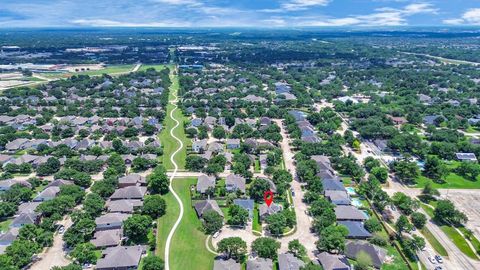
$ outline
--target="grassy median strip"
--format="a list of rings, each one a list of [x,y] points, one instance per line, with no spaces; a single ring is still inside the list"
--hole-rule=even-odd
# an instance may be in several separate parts
[[[441,244],[428,229],[429,228],[425,227],[420,230],[422,234],[427,240],[434,249],[436,253],[444,257],[447,257],[448,255],[447,251],[445,249]]]
[[[475,253],[470,247],[467,242],[462,235],[457,232],[453,227],[445,225],[439,226],[442,230],[448,237],[464,254],[473,259],[478,260],[478,259]]]

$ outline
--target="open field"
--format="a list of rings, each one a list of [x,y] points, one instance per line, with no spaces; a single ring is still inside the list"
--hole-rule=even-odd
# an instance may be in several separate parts
[[[195,211],[191,204],[189,187],[196,183],[196,178],[187,178],[185,179],[175,179],[173,183],[173,187],[183,202],[185,211],[183,218],[173,237],[170,252],[170,266],[172,270],[189,269],[209,270],[213,268],[213,263],[214,255],[207,251],[205,244],[207,236],[199,229],[202,227],[201,221],[198,219]],[[159,219],[159,226],[157,243],[164,246],[157,246],[157,254],[163,257],[165,242],[169,232],[178,215],[179,207],[172,194],[165,195],[167,202],[167,214]]]
[[[435,188],[440,189],[480,189],[480,182],[478,178],[480,178],[480,177],[477,177],[477,181],[473,181],[466,179],[463,177],[459,175],[454,173],[450,173],[446,178],[445,180],[446,182],[441,184],[433,182],[428,178],[424,176],[421,176],[417,178],[417,183],[416,187],[419,188],[423,188],[428,182],[432,182],[432,186]]]
[[[164,148],[163,160],[163,164],[167,170],[173,169],[174,167],[170,159],[171,154],[178,148],[178,142],[170,135],[170,131],[176,124],[174,120],[170,117],[170,113],[174,108],[174,104],[168,104],[167,109],[167,115],[164,121],[164,127],[160,135],[160,140]],[[175,155],[175,160],[178,165],[179,170],[183,170],[185,167],[185,161],[187,154],[186,150],[188,145],[191,145],[191,141],[186,136],[184,130],[184,121],[186,121],[186,117],[182,113],[180,109],[176,109],[173,113],[175,118],[180,120],[180,124],[174,131],[175,136],[181,139],[184,144],[184,148]],[[171,74],[170,77],[172,81],[172,84],[170,88],[170,93],[169,100],[173,100],[175,99],[174,95],[178,93],[179,85],[178,76]]]
[[[139,71],[145,71],[150,68],[154,68],[155,70],[159,71],[165,68],[166,66],[167,65],[159,64],[158,65],[152,64],[142,64],[142,65],[139,69]]]

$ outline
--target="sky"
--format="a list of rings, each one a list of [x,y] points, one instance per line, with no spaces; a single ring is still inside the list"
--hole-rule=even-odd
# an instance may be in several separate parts
[[[480,0],[311,0],[147,0],[0,0],[0,28],[37,27],[196,27],[349,27],[430,26],[480,26]]]

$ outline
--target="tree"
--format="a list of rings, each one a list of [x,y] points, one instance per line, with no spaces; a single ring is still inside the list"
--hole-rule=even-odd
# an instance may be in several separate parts
[[[204,229],[207,234],[213,234],[221,229],[223,225],[223,218],[220,214],[213,210],[208,210],[204,212],[202,216]]]
[[[471,180],[472,181],[476,181],[478,176],[479,174],[480,176],[480,165],[477,164],[472,162],[465,162],[465,161],[461,163],[455,170],[459,175],[461,175],[466,178]]]
[[[225,238],[218,242],[217,247],[217,251],[226,255],[228,259],[229,258],[232,258],[239,262],[244,260],[245,257],[247,252],[247,247],[246,242],[239,237],[227,237],[229,238]]]
[[[136,244],[141,244],[147,242],[147,236],[152,224],[152,220],[150,216],[135,214],[123,221],[123,231],[124,235],[128,237],[130,241]]]
[[[434,196],[439,196],[440,194],[440,192],[436,189],[435,189],[430,181],[429,180],[422,191],[422,194],[427,197],[428,200],[430,200],[434,198]]]
[[[86,242],[88,243],[82,243],[77,245],[70,254],[71,257],[75,259],[75,261],[79,263],[79,264],[92,263],[94,264],[97,260],[97,258],[95,252],[95,247],[92,243]]]
[[[31,262],[32,257],[34,253],[39,251],[39,246],[34,242],[26,240],[14,240],[11,245],[6,248],[5,253],[11,260],[12,264],[18,268],[22,268]]]
[[[85,200],[83,204],[83,208],[86,213],[87,213],[93,218],[100,216],[104,208],[105,200],[99,195],[95,193],[91,193],[87,195]]]
[[[247,222],[249,217],[249,213],[247,210],[240,206],[235,204],[233,204],[229,207],[229,211],[230,219],[228,220],[228,224],[236,226],[245,226]]]
[[[409,232],[412,230],[412,226],[409,221],[406,215],[401,215],[398,219],[395,225],[397,230],[397,233],[400,234],[403,232]]]
[[[208,161],[204,158],[200,156],[196,155],[188,155],[186,159],[186,166],[185,164],[186,169],[187,169],[191,171],[201,171],[205,166],[207,162]]]
[[[436,156],[427,156],[425,163],[424,170],[425,174],[437,182],[443,182],[443,179],[447,176],[449,172],[448,169],[444,163]]]
[[[266,223],[268,224],[267,228],[273,236],[274,235],[278,235],[276,236],[282,235],[284,230],[287,226],[286,224],[286,220],[285,216],[281,213],[276,213],[271,215],[266,218]]]
[[[263,201],[263,199],[265,191],[271,190],[270,189],[270,183],[266,180],[262,178],[256,178],[251,185],[250,190],[250,197],[254,199],[255,201],[259,202]]]
[[[163,194],[161,195],[168,193],[170,181],[166,173],[166,169],[162,166],[160,165],[159,164],[149,176],[147,176],[147,181],[148,189],[150,192],[150,194]]]
[[[57,158],[51,157],[52,158],[48,158],[47,162],[42,164],[37,167],[37,175],[42,176],[50,175],[56,173],[60,168],[60,162]]]
[[[214,128],[212,132],[213,137],[217,139],[224,139],[226,137],[226,133],[223,127],[219,126],[218,126]]]
[[[108,158],[107,163],[109,167],[114,169],[117,173],[117,175],[122,175],[125,173],[126,169],[125,161],[123,159],[120,154],[116,153],[114,153]]]
[[[381,183],[386,183],[386,182],[388,178],[388,170],[384,167],[375,167],[371,170],[371,174],[375,176]]]
[[[260,237],[258,238],[252,242],[252,251],[254,251],[259,257],[264,258],[269,258],[273,260],[277,258],[277,252],[281,245],[279,242],[271,238],[265,237]]]
[[[406,160],[401,160],[393,163],[393,168],[395,172],[395,175],[403,182],[409,184],[414,184],[416,183],[416,179],[420,174],[419,168],[415,162],[413,162]]]
[[[320,232],[319,240],[316,242],[316,246],[319,251],[324,251],[331,252],[335,251],[339,252],[344,251],[345,247],[345,238],[349,233],[347,228],[342,225],[336,226],[332,225],[327,227]]]
[[[465,214],[457,210],[452,202],[448,200],[439,200],[437,204],[437,206],[434,211],[434,219],[438,222],[443,223],[441,224],[455,225],[459,225],[466,222],[468,220]]]
[[[20,203],[21,202],[26,202],[31,200],[33,193],[31,189],[20,184],[13,184],[10,189],[0,194],[1,197],[4,202],[8,202],[15,203],[16,205]]]
[[[142,269],[145,270],[163,270],[164,268],[164,262],[160,257],[153,255],[149,255],[143,259],[143,265]]]
[[[96,228],[96,225],[94,220],[90,218],[83,217],[76,221],[71,227],[67,229],[63,237],[63,239],[67,245],[67,246],[71,247],[77,245],[77,244],[86,242],[90,240]]]
[[[15,214],[17,210],[17,206],[15,203],[9,202],[0,202],[0,219],[3,219],[11,216]]]
[[[373,262],[371,256],[366,252],[362,250],[356,254],[356,268],[354,269],[365,270],[369,270],[373,264]]]
[[[414,226],[419,229],[422,229],[426,223],[427,219],[425,215],[422,213],[419,212],[415,212],[411,214],[411,219]]]
[[[166,211],[166,203],[164,199],[159,195],[150,195],[145,197],[142,209],[142,214],[147,215],[148,215],[153,219],[155,219],[164,215]]]
[[[364,225],[365,229],[371,233],[378,232],[382,230],[382,226],[378,220],[376,219],[370,218],[370,219],[364,222]]]
[[[288,248],[289,252],[293,254],[296,257],[301,259],[305,257],[307,254],[306,248],[300,243],[298,239],[294,239],[288,243]]]
[[[419,201],[414,200],[410,197],[401,192],[396,192],[392,197],[393,202],[401,211],[407,215],[409,215],[419,207],[418,202]]]
[[[314,263],[311,262],[306,265],[300,268],[300,270],[323,270],[323,268],[319,265],[314,264]]]

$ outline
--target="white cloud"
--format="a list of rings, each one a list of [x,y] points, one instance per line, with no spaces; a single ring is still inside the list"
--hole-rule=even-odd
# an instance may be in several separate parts
[[[81,26],[100,27],[174,27],[191,26],[187,23],[181,23],[174,21],[154,22],[142,23],[138,23],[126,22],[104,19],[79,19],[71,21],[72,24]]]
[[[457,25],[480,25],[480,8],[474,8],[468,10],[463,14],[461,18],[456,18],[443,20],[444,24]]]
[[[335,18],[312,20],[307,20],[303,22],[299,22],[311,26],[398,26],[407,25],[407,17],[417,14],[436,14],[438,10],[428,3],[421,3],[419,4],[410,4],[400,9],[390,8],[380,8],[375,10],[375,13],[364,15],[354,15],[343,18]]]
[[[325,6],[329,4],[330,0],[292,0],[288,2],[286,2],[281,5],[283,9],[291,11],[298,10],[303,10],[311,7],[318,6]]]

